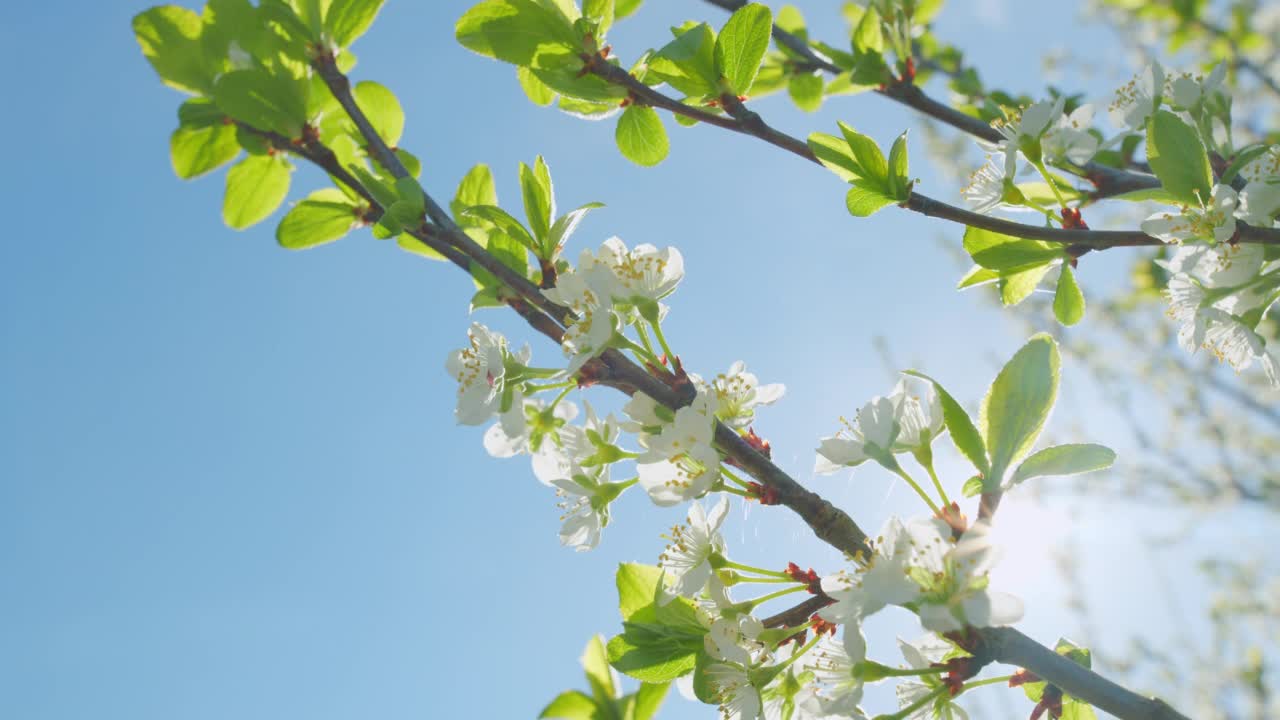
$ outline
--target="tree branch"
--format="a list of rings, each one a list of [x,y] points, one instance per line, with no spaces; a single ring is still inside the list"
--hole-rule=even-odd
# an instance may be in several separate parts
[[[758,114],[748,109],[732,96],[723,96],[721,101],[729,117],[716,115],[688,105],[649,87],[622,68],[603,61],[599,56],[592,56],[587,60],[586,69],[609,82],[627,88],[635,101],[738,133],[755,137],[815,164],[821,163],[806,142],[777,130],[766,124]],[[1096,250],[1114,247],[1161,246],[1163,242],[1140,231],[1105,231],[1057,228],[1024,224],[973,212],[912,192],[906,204],[901,207],[926,215],[1015,237],[1081,246]],[[1252,227],[1238,222],[1240,243],[1280,244],[1280,229]]]
[[[895,83],[874,90],[877,94],[895,101],[978,139],[997,144],[1004,138],[999,132],[979,118],[964,113],[927,95],[923,89],[908,81]],[[1151,174],[1131,172],[1091,162],[1081,168],[1068,170],[1090,181],[1098,188],[1092,197],[1098,199],[1142,189],[1160,188],[1159,180]],[[848,72],[813,50],[805,41],[774,25],[771,33],[776,42],[803,57],[810,66],[838,76]],[[710,4],[730,12],[734,11],[746,4],[748,0],[703,0]]]

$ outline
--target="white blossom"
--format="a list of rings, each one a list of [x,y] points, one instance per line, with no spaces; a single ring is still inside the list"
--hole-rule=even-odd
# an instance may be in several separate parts
[[[894,452],[911,451],[926,447],[941,434],[944,428],[944,418],[940,398],[932,384],[928,384],[927,393],[923,402],[918,396],[910,394],[910,383],[904,379],[899,382],[891,396],[899,398],[898,418],[900,429],[893,446]]]
[[[610,297],[600,289],[600,285],[607,285],[601,272],[595,269],[580,269],[576,272],[568,272],[559,276],[555,287],[542,290],[544,296],[553,302],[567,307],[574,312],[575,316],[566,329],[561,342],[564,355],[569,358],[567,373],[574,373],[587,361],[604,350],[613,336],[617,325],[617,319]]]
[[[1197,107],[1202,102],[1211,100],[1215,96],[1224,92],[1222,88],[1226,74],[1226,63],[1219,63],[1206,78],[1196,78],[1184,73],[1174,78],[1171,83],[1172,106],[1182,109],[1191,110]]]
[[[516,391],[513,395],[512,407],[507,411],[499,414],[497,422],[488,428],[483,439],[484,448],[492,457],[505,458],[537,450],[548,434],[558,436],[558,429],[577,416],[578,408],[573,402],[561,401],[548,413],[546,404],[543,400],[523,397],[523,393]]]
[[[630,250],[618,237],[613,237],[603,243],[594,257],[584,253],[581,264],[584,268],[594,266],[608,270],[607,292],[615,303],[642,308],[649,306],[657,309],[657,301],[671,294],[684,276],[683,257],[677,248],[669,247],[661,250],[650,244],[641,244]]]
[[[506,366],[509,358],[521,364],[526,363],[530,355],[527,347],[517,356],[512,356],[507,349],[506,339],[500,334],[492,331],[480,323],[473,323],[468,332],[469,346],[451,353],[447,358],[446,370],[458,382],[457,403],[455,413],[458,423],[466,425],[480,425],[500,411],[506,386]]]
[[[863,720],[867,717],[859,704],[862,698],[864,683],[859,678],[856,670],[858,663],[865,661],[865,642],[857,626],[845,626],[845,640],[839,642],[830,636],[822,638],[810,652],[810,656],[805,659],[806,667],[813,672],[818,686],[817,699],[823,717],[853,718]],[[849,641],[850,634],[854,635],[856,639]]]
[[[1271,228],[1274,224],[1275,217],[1280,211],[1280,176],[1268,179],[1249,181],[1239,195],[1239,203],[1235,214],[1239,219],[1257,227]]]
[[[786,388],[781,384],[762,385],[754,374],[747,371],[745,363],[739,361],[732,364],[727,372],[718,375],[708,383],[696,376],[690,376],[695,383],[705,386],[715,400],[715,415],[728,426],[740,430],[745,429],[754,419],[756,408],[763,405],[770,405],[782,397]]]
[[[672,421],[662,425],[658,433],[640,435],[640,442],[646,449],[637,460],[637,470],[640,482],[655,503],[661,505],[673,505],[705,495],[719,476],[720,455],[712,446],[715,424],[713,401],[709,394],[702,392],[688,405],[677,410]]]
[[[841,418],[843,427],[834,435],[821,439],[817,454],[814,471],[820,474],[830,474],[844,467],[854,467],[876,456],[887,457],[900,430],[900,425],[897,417],[901,396],[875,397],[857,413],[855,423]]]
[[[974,212],[987,214],[1001,207],[1004,202],[1008,189],[1012,184],[1012,177],[1007,174],[1007,166],[992,156],[988,156],[986,163],[971,175],[968,184],[961,191],[962,197]]]
[[[926,635],[912,644],[899,639],[899,648],[911,669],[926,669],[942,661],[952,646],[934,635]],[[936,680],[926,679],[931,676],[921,676],[917,678],[904,678],[895,688],[900,708],[906,708],[934,693],[938,685]],[[950,701],[950,695],[944,693],[942,702],[927,703],[909,715],[903,720],[928,720],[936,718],[943,720],[965,720],[969,717],[964,710]]]
[[[698,502],[692,503],[687,517],[688,525],[673,528],[669,544],[659,559],[659,566],[665,571],[669,586],[678,594],[687,597],[694,597],[706,586],[713,573],[712,557],[724,554],[725,544],[719,530],[727,514],[729,507],[728,498],[722,498],[708,514]]]
[[[1165,84],[1164,72],[1159,63],[1153,62],[1134,78],[1116,91],[1116,98],[1108,110],[1114,124],[1133,132],[1144,132],[1147,120],[1159,106]]]
[[[975,523],[952,545],[950,525],[936,518],[915,521],[908,527],[917,556],[912,564],[926,571],[930,578],[922,584],[922,601],[918,607],[921,623],[927,629],[938,633],[962,630],[965,626],[986,627],[1012,624],[1022,617],[1024,607],[1019,599],[1009,594],[990,590],[988,586],[988,572],[998,559],[996,549],[989,539],[990,525],[984,522]]]
[[[1099,148],[1099,139],[1087,130],[1093,124],[1094,109],[1092,105],[1085,104],[1080,106],[1068,115],[1062,114],[1057,116],[1052,127],[1045,134],[1042,141],[1042,146],[1046,160],[1055,161],[1067,160],[1077,165],[1084,165],[1090,161]]]
[[[1141,224],[1142,231],[1167,243],[1175,243],[1192,239],[1212,240],[1221,244],[1230,240],[1236,232],[1235,210],[1239,199],[1234,189],[1226,185],[1214,185],[1208,204],[1197,207],[1184,206],[1179,214],[1166,211],[1153,214]]]

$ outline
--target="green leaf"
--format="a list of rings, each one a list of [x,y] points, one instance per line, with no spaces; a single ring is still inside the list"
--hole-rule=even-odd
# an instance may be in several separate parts
[[[644,0],[616,0],[614,14],[616,20],[621,19],[630,15],[637,11],[642,4]]]
[[[1266,143],[1260,143],[1246,149],[1239,151],[1232,160],[1230,164],[1222,174],[1220,183],[1229,184],[1239,173],[1243,168],[1255,159],[1266,153],[1270,149],[1270,145]]]
[[[623,620],[630,620],[639,610],[652,604],[657,596],[662,570],[657,567],[635,563],[620,563],[615,576],[615,581],[619,596],[619,609]]]
[[[372,81],[365,81],[356,85],[353,91],[358,104],[382,139],[391,147],[396,147],[402,136],[405,118],[401,104],[393,93],[385,87]]]
[[[583,17],[597,23],[596,38],[598,42],[602,41],[615,20],[615,0],[582,0],[582,9]]]
[[[1109,448],[1096,444],[1066,444],[1043,449],[1033,454],[1020,464],[1006,485],[1006,489],[1033,477],[1075,475],[1105,469],[1111,466],[1116,458],[1116,453]]]
[[[942,406],[944,422],[954,445],[974,466],[980,473],[988,474],[990,470],[986,445],[982,434],[975,425],[969,415],[950,393],[943,388],[937,381],[926,375],[917,371],[905,371],[905,374],[922,379],[932,384]]]
[[[662,704],[670,687],[670,681],[661,683],[642,683],[635,695],[636,699],[634,709],[630,720],[650,720],[656,715]]]
[[[975,264],[958,283],[957,289],[963,289],[988,283],[998,280],[1000,276],[998,271],[992,270]]]
[[[888,164],[882,152],[874,140],[858,132],[843,122],[838,122],[839,126],[852,153],[857,165],[856,173],[861,178],[874,181],[878,186],[887,190]]]
[[[1003,271],[998,282],[1002,304],[1006,306],[1013,306],[1022,302],[1034,292],[1043,278],[1051,270],[1051,265],[1047,263],[1040,265],[1036,265],[1017,270]]]
[[[820,74],[801,72],[790,76],[787,87],[789,96],[801,110],[808,112],[814,112],[821,108],[823,100],[824,80]]]
[[[290,78],[273,75],[261,70],[237,70],[222,75],[218,80],[213,92],[214,101],[223,112],[233,118],[257,129],[273,131],[289,138],[298,138],[301,134],[301,129],[306,120],[306,103],[297,83]]]
[[[1084,296],[1075,278],[1074,272],[1068,262],[1063,262],[1053,304],[1054,315],[1063,326],[1072,326],[1079,322],[1084,316],[1086,307]]]
[[[332,242],[343,237],[358,224],[357,209],[340,190],[327,188],[311,193],[307,198],[293,206],[281,221],[276,230],[276,238],[279,245],[288,249],[305,249]]]
[[[653,166],[664,160],[669,151],[669,142],[665,129],[657,112],[653,108],[634,104],[627,107],[620,117],[616,128],[615,139],[618,147],[624,157],[641,166]]]
[[[555,213],[554,191],[548,167],[540,154],[536,159],[534,169],[521,162],[519,166],[519,175],[526,218],[536,240],[540,242],[547,236]]]
[[[547,68],[573,61],[577,37],[569,22],[560,11],[547,8],[531,0],[487,0],[474,6],[459,19],[455,27],[455,36],[459,43],[475,53],[517,65],[538,68]]]
[[[594,700],[580,691],[570,690],[560,694],[547,706],[542,711],[537,718],[542,719],[581,720],[595,720],[601,716],[601,712]]]
[[[536,253],[538,249],[537,243],[528,230],[515,218],[498,206],[486,205],[479,205],[466,208],[463,212],[463,216],[486,221],[493,224],[502,232],[525,248]]]
[[[648,66],[650,72],[687,96],[695,98],[718,95],[719,76],[716,68],[715,53],[715,33],[707,23],[701,23],[678,31],[674,39],[660,49],[650,58]]]
[[[881,27],[881,17],[874,6],[867,9],[859,21],[854,31],[853,38],[853,47],[857,52],[862,53],[881,54],[884,49],[884,39]]]
[[[1211,169],[1205,147],[1197,131],[1174,114],[1166,110],[1158,110],[1147,121],[1147,151],[1149,164],[1165,189],[1182,203],[1197,206],[1209,200],[1213,181]]]
[[[469,207],[483,205],[498,206],[498,200],[495,185],[490,168],[484,164],[477,164],[470,169],[460,182],[450,205],[450,210],[454,220],[464,227],[476,225],[473,219],[465,215],[464,211]]]
[[[865,217],[873,214],[886,206],[898,202],[895,198],[888,195],[879,187],[866,180],[857,179],[846,195],[846,206],[851,215],[858,217]]]
[[[556,95],[555,91],[540,80],[529,67],[517,67],[517,78],[528,99],[536,105],[546,107],[554,101]]]
[[[367,31],[379,12],[384,0],[334,0],[325,15],[324,24],[326,30],[336,46],[340,48],[346,48]]]
[[[888,162],[887,185],[890,194],[899,202],[907,202],[909,195],[907,134],[905,130],[895,141],[890,152]]]
[[[978,265],[1007,274],[1043,265],[1063,257],[1064,253],[1061,246],[1039,241],[1021,239],[971,226],[966,229],[963,242],[964,248]]]
[[[760,64],[769,45],[772,29],[772,13],[766,5],[751,3],[739,8],[732,14],[718,35],[714,47],[716,68],[734,94],[743,95],[748,91],[759,69]]]
[[[669,682],[693,669],[702,640],[689,638],[683,643],[673,640],[655,642],[642,646],[634,644],[624,635],[617,635],[608,642],[609,661],[615,669],[637,680],[654,683]]]
[[[542,248],[538,256],[544,259],[549,259],[557,254],[574,232],[581,221],[589,211],[605,206],[601,203],[592,202],[575,209],[558,218],[552,226],[542,244]]]
[[[608,661],[604,644],[601,637],[597,635],[590,639],[585,649],[581,660],[586,677],[592,689],[593,696],[599,704],[610,703],[620,694],[614,684]]]
[[[291,164],[283,157],[272,155],[249,155],[231,168],[227,175],[223,209],[223,218],[227,225],[235,229],[244,229],[261,221],[273,213],[285,199],[290,185]]]
[[[829,134],[816,132],[809,135],[807,142],[808,146],[822,164],[846,182],[851,182],[860,176],[860,166],[846,141]]]
[[[1026,454],[1040,434],[1056,400],[1059,379],[1060,357],[1056,343],[1049,335],[1041,333],[1032,337],[1000,371],[983,400],[978,424],[990,455],[991,467],[986,476],[986,489],[993,492],[1003,484],[1008,469]]]
[[[170,157],[173,168],[178,177],[185,179],[191,179],[211,171],[234,159],[241,149],[236,137],[236,129],[234,125],[220,123],[195,127],[181,126],[172,133],[170,141]]]
[[[967,479],[962,488],[962,493],[964,497],[974,497],[983,493],[983,479],[981,475],[976,475]]]
[[[151,8],[135,16],[132,23],[136,39],[144,55],[163,82],[173,88],[194,94],[206,94],[211,88],[211,75],[207,73],[203,61],[203,50],[200,38],[203,26],[200,16],[189,9],[173,5],[165,5]]]

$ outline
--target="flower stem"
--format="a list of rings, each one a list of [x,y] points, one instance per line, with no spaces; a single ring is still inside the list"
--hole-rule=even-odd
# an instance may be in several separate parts
[[[968,682],[964,684],[960,692],[964,692],[973,688],[1000,683],[1007,683],[1014,675],[1005,675],[976,681]]]
[[[1042,161],[1033,164],[1039,171],[1046,181],[1058,202],[1062,208],[1066,208],[1067,204],[1051,174],[1050,174]]]
[[[624,348],[634,353],[642,362],[657,366],[661,366],[660,360],[648,347],[637,344],[628,338],[620,334],[615,334],[614,338],[614,342]]]
[[[920,698],[915,702],[908,706],[901,709],[896,713],[892,714],[876,716],[873,720],[902,720],[913,715],[919,709],[932,702],[941,694],[947,691],[947,687],[942,685]]]
[[[568,380],[568,381],[543,385],[537,385],[529,384],[525,386],[533,393],[574,387],[578,383],[574,380]]]
[[[751,484],[741,478],[722,464],[720,470],[721,475],[736,483],[744,489],[751,490]]]
[[[781,578],[791,580],[790,576],[783,572],[764,569],[738,563],[724,559],[722,566],[742,571],[773,577]]]
[[[932,462],[930,462],[924,465],[934,484],[945,507],[951,504],[949,499],[937,475]]]
[[[576,383],[573,383],[564,388],[550,404],[548,407],[548,411],[554,410],[563,399],[576,387]]]
[[[642,344],[649,354],[656,357],[648,332],[645,328],[644,323],[636,323],[635,326]]]
[[[654,333],[668,361],[673,362],[675,357],[668,344],[658,322],[651,323]]]
[[[804,585],[797,585],[757,598],[749,603],[754,607],[769,601],[792,593],[803,591],[806,589]]]
[[[907,482],[910,487],[921,497],[935,515],[939,513],[939,509],[935,503],[919,485],[905,470],[898,466],[895,470],[896,474]]]

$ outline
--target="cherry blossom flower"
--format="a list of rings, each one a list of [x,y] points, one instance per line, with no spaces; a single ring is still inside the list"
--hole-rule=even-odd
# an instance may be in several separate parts
[[[570,359],[565,372],[571,374],[577,371],[585,362],[606,349],[616,329],[618,321],[609,295],[601,291],[600,286],[607,285],[599,271],[579,268],[579,271],[564,273],[558,277],[556,286],[542,291],[545,297],[551,301],[567,307],[574,312],[575,316],[566,329],[561,342],[564,355]]]
[[[844,467],[854,467],[870,459],[875,459],[879,462],[894,462],[889,452],[900,431],[900,425],[897,417],[901,396],[872,398],[857,414],[853,423],[841,418],[843,427],[834,435],[821,439],[814,470],[818,474],[830,474]]]
[[[519,355],[513,355],[508,351],[506,339],[500,334],[492,331],[480,323],[473,323],[468,332],[469,346],[449,354],[446,364],[446,371],[458,382],[457,403],[455,413],[458,423],[466,425],[480,425],[502,409],[506,387],[507,367],[509,363],[523,364],[528,361],[530,353],[526,346]]]
[[[1053,161],[1066,160],[1077,165],[1084,165],[1090,161],[1099,148],[1098,137],[1088,131],[1093,122],[1094,110],[1093,105],[1085,104],[1078,107],[1069,115],[1061,114],[1056,117],[1052,126],[1045,134],[1042,141],[1043,152],[1046,160]]]
[[[781,384],[761,385],[755,375],[747,371],[745,363],[739,361],[732,364],[726,373],[719,374],[708,383],[695,376],[691,376],[695,383],[701,384],[708,389],[715,399],[716,404],[715,415],[728,426],[737,430],[745,429],[754,419],[756,407],[773,404],[784,395],[785,387]]]
[[[713,574],[712,557],[724,555],[725,543],[719,531],[729,509],[728,498],[722,498],[708,514],[698,502],[692,503],[687,517],[688,525],[673,527],[670,543],[659,559],[659,566],[665,570],[669,586],[676,594],[692,598],[702,591]]]
[[[534,398],[525,398],[519,390],[513,394],[512,407],[507,411],[499,414],[497,422],[488,428],[483,439],[484,448],[492,457],[503,458],[537,451],[548,436],[558,441],[559,429],[578,415],[578,407],[571,402],[563,401],[549,409],[545,401]]]
[[[990,590],[988,586],[988,572],[998,559],[996,549],[989,539],[990,526],[983,522],[974,523],[955,544],[951,543],[951,526],[936,517],[912,522],[908,527],[916,555],[913,561],[912,576],[921,586],[921,601],[918,607],[921,623],[927,629],[938,633],[962,630],[965,626],[986,627],[1012,624],[1022,617],[1023,605],[1019,599],[1009,594]]]
[[[1200,239],[1224,243],[1231,239],[1236,231],[1235,209],[1238,203],[1238,196],[1234,189],[1226,185],[1214,185],[1208,204],[1197,207],[1184,206],[1179,214],[1166,211],[1151,215],[1141,225],[1142,232],[1168,243],[1177,243],[1185,240]]]
[[[1114,124],[1125,128],[1131,132],[1144,132],[1147,120],[1160,105],[1165,85],[1165,78],[1163,70],[1159,63],[1153,62],[1130,81],[1116,91],[1116,99],[1109,108],[1109,113]]]

